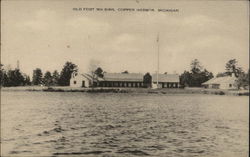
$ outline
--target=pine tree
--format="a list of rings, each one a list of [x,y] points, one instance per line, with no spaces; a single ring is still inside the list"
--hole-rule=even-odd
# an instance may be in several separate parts
[[[48,71],[44,74],[43,83],[47,86],[51,86],[53,82],[53,78],[50,72]]]
[[[55,86],[58,85],[58,82],[60,78],[60,76],[57,70],[55,70],[52,75],[52,82],[54,83],[51,83]]]
[[[64,86],[69,86],[70,84],[71,75],[72,73],[77,71],[77,65],[74,64],[70,62],[66,62],[60,74],[59,85]]]
[[[33,70],[32,84],[34,85],[38,85],[42,84],[42,70],[39,68],[35,68],[37,69]]]

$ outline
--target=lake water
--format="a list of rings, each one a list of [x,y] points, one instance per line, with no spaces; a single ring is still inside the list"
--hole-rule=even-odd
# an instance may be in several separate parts
[[[250,97],[207,95],[159,95],[155,94],[101,93],[97,94],[89,93],[71,93],[19,92],[1,92],[1,150],[2,156],[84,156],[111,157],[139,156],[174,157],[247,157],[248,153],[249,104],[248,99]]]

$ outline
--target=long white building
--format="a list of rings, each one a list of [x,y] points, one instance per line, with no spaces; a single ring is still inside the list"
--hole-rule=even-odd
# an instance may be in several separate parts
[[[139,73],[105,73],[104,72],[103,77],[98,77],[92,78],[94,77],[89,74],[81,74],[73,73],[70,82],[70,86],[73,87],[89,87],[93,86],[98,87],[130,87],[134,88],[149,87],[153,87],[155,86],[157,82],[157,78],[156,74],[150,75],[151,79],[150,86],[149,84],[144,82],[144,76],[146,75]],[[159,74],[158,77],[158,88],[178,88],[179,86],[179,75],[177,74]]]

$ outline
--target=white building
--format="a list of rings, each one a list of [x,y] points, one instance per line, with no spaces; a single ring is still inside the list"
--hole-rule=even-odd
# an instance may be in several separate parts
[[[87,88],[91,86],[93,82],[92,79],[92,77],[90,75],[86,74],[79,74],[74,72],[74,74],[73,72],[70,80],[70,86],[73,87],[87,87]]]
[[[71,78],[70,81],[70,86],[73,87],[91,87],[92,85],[96,87],[129,87],[136,88],[149,87],[153,87],[157,84],[157,79],[156,74],[152,75],[152,76],[149,74],[151,78],[151,82],[150,84],[146,83],[144,83],[144,76],[146,75],[139,73],[104,73],[102,77],[95,78],[93,82],[91,75],[87,74],[81,74],[73,73]],[[177,74],[159,74],[158,77],[158,83],[159,87],[157,88],[178,88],[179,86],[179,75]]]
[[[237,79],[233,73],[232,76],[228,76],[220,77],[213,78],[202,84],[205,88],[221,89],[237,89],[236,82]]]

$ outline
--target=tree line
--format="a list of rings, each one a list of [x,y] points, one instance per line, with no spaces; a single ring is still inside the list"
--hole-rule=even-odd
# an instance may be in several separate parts
[[[186,69],[180,76],[180,83],[181,87],[201,87],[203,83],[209,80],[214,77],[213,73],[208,71],[208,70],[203,67],[198,59],[195,59],[191,62],[190,67],[190,71],[186,71]]]
[[[39,68],[33,69],[32,81],[29,76],[24,73],[21,72],[20,69],[13,69],[15,70],[9,69],[4,69],[4,67],[1,63],[0,76],[0,85],[4,87],[19,86],[35,85],[54,86],[69,86],[70,82],[71,74],[78,71],[78,66],[70,62],[66,62],[62,69],[60,73],[56,70],[52,71],[54,72],[47,71],[43,74],[42,70]]]
[[[2,69],[3,65],[1,65],[0,76],[0,83],[1,83],[0,85],[5,87],[16,86],[20,86],[31,85],[30,77],[28,75],[24,74],[18,69],[10,70],[12,69],[8,70],[4,70],[3,67]]]
[[[1,83],[0,85],[5,87],[16,86],[36,85],[55,86],[69,86],[70,82],[71,74],[78,71],[78,66],[71,62],[66,62],[63,67],[60,73],[56,70],[52,71],[54,72],[47,71],[43,74],[42,70],[39,68],[33,69],[32,81],[29,76],[21,72],[20,69],[8,70],[4,69],[1,63],[0,76]],[[201,87],[203,83],[209,80],[214,77],[213,73],[208,71],[207,69],[203,67],[198,59],[194,59],[190,65],[190,70],[185,70],[180,76],[180,83],[181,87]],[[232,76],[230,75],[234,74],[237,78],[236,84],[238,88],[244,87],[243,88],[249,87],[249,69],[246,73],[242,69],[238,64],[238,61],[235,59],[230,59],[225,65],[225,71],[217,74],[216,77]],[[98,69],[93,69],[92,74],[93,79],[96,77],[103,77],[104,72],[101,67],[96,68]],[[121,73],[129,73],[127,70]]]

